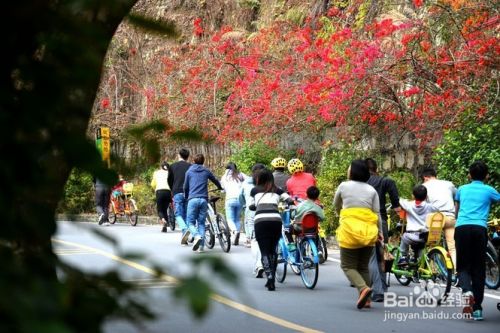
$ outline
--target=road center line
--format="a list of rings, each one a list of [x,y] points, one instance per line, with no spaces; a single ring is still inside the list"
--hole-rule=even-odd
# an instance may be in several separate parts
[[[316,330],[299,325],[282,319],[268,314],[243,304],[239,303],[220,295],[214,293],[211,295],[211,299],[217,302],[225,305],[237,310],[248,314],[255,317],[272,323],[286,328],[302,332],[315,333],[320,333],[321,331]],[[53,238],[53,242],[76,247],[90,251],[94,251],[96,253],[125,265],[154,276],[158,276],[156,271],[148,267],[115,255],[111,253],[95,248],[81,244]],[[179,282],[177,278],[164,274],[163,274],[158,278],[168,282],[174,283]]]

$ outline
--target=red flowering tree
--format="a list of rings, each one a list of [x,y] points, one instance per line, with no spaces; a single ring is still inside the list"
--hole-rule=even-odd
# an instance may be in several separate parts
[[[370,22],[363,20],[363,8],[358,0],[345,7],[330,6],[325,16],[309,20],[302,26],[286,21],[278,21],[248,37],[227,27],[212,33],[202,30],[200,21],[194,20],[194,35],[201,38],[196,44],[181,48],[162,57],[163,71],[157,75],[152,115],[156,117],[166,116],[178,128],[195,126],[203,130],[206,136],[222,141],[263,138],[271,141],[290,131],[297,131],[314,134],[335,127],[337,135],[357,138],[367,135],[382,137],[395,133],[401,136],[409,134],[423,145],[440,138],[443,129],[453,127],[459,123],[464,112],[474,112],[479,118],[497,104],[496,88],[498,81],[496,72],[500,50],[497,35],[500,20],[492,1],[476,1],[444,0],[439,2],[415,1],[408,16],[390,12]]]

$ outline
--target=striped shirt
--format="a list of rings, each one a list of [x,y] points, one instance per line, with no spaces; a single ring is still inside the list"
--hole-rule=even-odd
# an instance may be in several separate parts
[[[279,188],[277,188],[270,192],[266,192],[261,186],[256,186],[251,190],[250,197],[251,195],[250,205],[255,205],[256,211],[254,219],[254,223],[256,224],[261,221],[271,221],[282,222],[281,216],[278,209],[278,202],[287,200],[290,196],[285,192]]]

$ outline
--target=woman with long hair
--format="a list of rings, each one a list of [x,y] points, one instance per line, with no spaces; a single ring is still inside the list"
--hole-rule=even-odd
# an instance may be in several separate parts
[[[251,190],[250,197],[250,209],[255,211],[254,223],[255,235],[261,254],[262,263],[267,279],[265,286],[270,291],[275,290],[275,275],[277,264],[277,255],[276,250],[278,242],[281,236],[282,224],[282,220],[278,208],[279,201],[291,200],[287,193],[275,186],[273,174],[269,169],[259,171],[256,177],[256,186]]]
[[[245,179],[245,175],[239,171],[235,163],[229,162],[226,167],[226,170],[221,179],[221,184],[226,193],[225,200],[226,219],[229,227],[233,233],[234,239],[234,245],[239,245],[239,240],[241,225],[240,217],[242,209],[242,206],[239,200],[239,196]]]

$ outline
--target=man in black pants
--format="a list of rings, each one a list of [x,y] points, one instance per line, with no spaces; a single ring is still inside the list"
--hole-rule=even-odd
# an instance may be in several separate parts
[[[394,181],[389,178],[379,176],[377,172],[377,164],[375,160],[371,158],[367,158],[365,161],[370,172],[370,177],[367,183],[374,187],[378,194],[380,205],[380,214],[382,222],[384,241],[386,244],[388,241],[388,230],[386,204],[386,195],[389,194],[392,208],[397,211],[400,210],[398,190]],[[381,244],[377,243],[374,251],[370,259],[369,266],[370,275],[372,282],[372,288],[373,292],[372,301],[377,302],[383,302],[384,298],[384,294],[387,290],[386,274],[382,271],[383,253],[383,248]]]
[[[109,226],[109,213],[110,191],[110,187],[106,184],[97,178],[94,178],[93,180],[95,188],[95,193],[96,209],[99,216],[98,219],[98,224],[100,225],[104,224],[105,226]]]
[[[187,162],[190,154],[189,150],[183,148],[179,150],[178,157],[178,161],[174,163],[170,166],[168,182],[172,191],[174,205],[175,207],[175,218],[178,225],[182,232],[183,237],[180,244],[187,245],[187,240],[189,236],[188,228],[186,222],[186,213],[187,203],[184,196],[183,183],[184,185],[185,175],[191,164]]]

